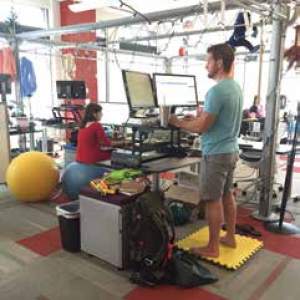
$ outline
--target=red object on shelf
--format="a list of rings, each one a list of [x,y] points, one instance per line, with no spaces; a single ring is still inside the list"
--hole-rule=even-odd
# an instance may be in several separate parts
[[[179,56],[186,56],[187,55],[187,51],[186,48],[182,47],[180,47],[179,50]]]

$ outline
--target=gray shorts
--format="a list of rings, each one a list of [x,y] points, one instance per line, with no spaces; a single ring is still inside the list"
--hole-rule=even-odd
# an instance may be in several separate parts
[[[231,191],[233,183],[233,176],[236,165],[239,158],[239,153],[232,153],[230,154],[223,154],[209,155],[203,156],[201,163],[200,178],[200,184],[201,200],[208,201],[221,199],[222,196],[225,195]]]

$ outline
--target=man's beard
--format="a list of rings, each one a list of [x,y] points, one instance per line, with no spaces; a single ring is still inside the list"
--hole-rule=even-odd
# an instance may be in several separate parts
[[[210,72],[212,73],[208,73],[208,78],[213,79],[214,79],[215,76],[217,72]]]
[[[210,72],[208,72],[208,78],[213,79],[214,79],[216,75],[218,72],[217,68],[215,68]]]

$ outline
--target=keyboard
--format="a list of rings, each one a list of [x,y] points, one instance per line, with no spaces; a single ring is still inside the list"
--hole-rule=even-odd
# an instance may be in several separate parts
[[[176,147],[166,146],[162,146],[157,149],[158,152],[161,153],[166,154],[171,157],[178,157],[182,158],[187,156],[187,154],[186,150],[182,147]]]
[[[127,122],[126,121],[126,125],[137,126],[154,126],[159,124],[159,121],[157,117],[150,117],[146,118],[129,118]]]

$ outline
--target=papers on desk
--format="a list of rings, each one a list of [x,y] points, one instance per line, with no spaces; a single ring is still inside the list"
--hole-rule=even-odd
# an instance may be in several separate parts
[[[238,141],[240,148],[251,148],[252,150],[261,151],[263,150],[263,142],[259,142],[251,141],[241,138],[238,138]],[[292,148],[292,145],[280,144],[277,146],[276,153],[279,154],[286,154],[290,152]]]
[[[254,150],[261,151],[262,151],[263,147],[263,142],[251,141],[246,139],[240,138],[238,138],[238,143],[241,148],[247,148],[245,147],[250,148]]]

